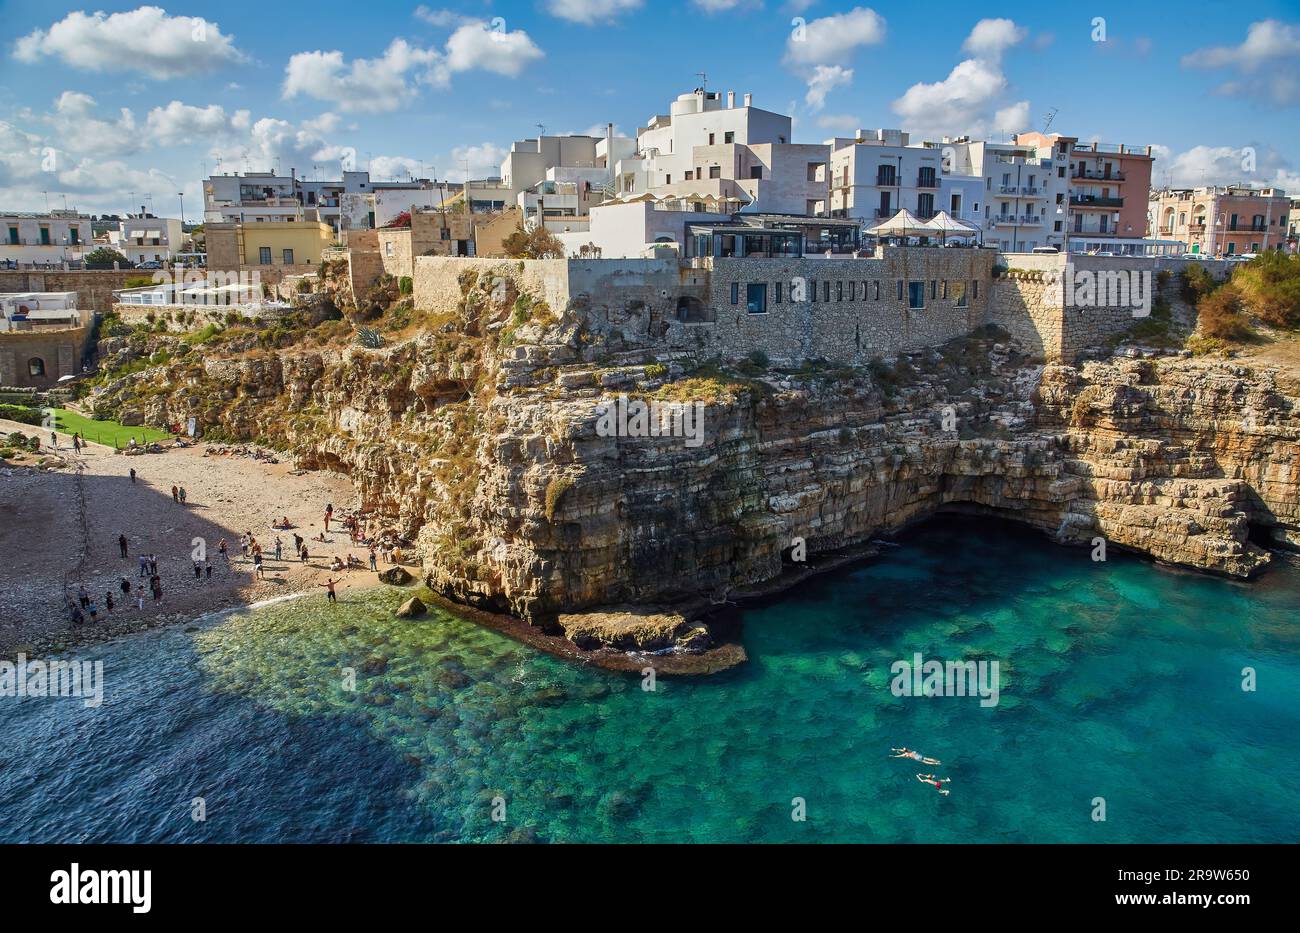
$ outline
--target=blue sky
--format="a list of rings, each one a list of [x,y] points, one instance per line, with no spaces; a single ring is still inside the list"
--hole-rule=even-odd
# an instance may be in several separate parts
[[[189,218],[201,209],[200,177],[217,170],[297,169],[301,175],[335,176],[347,159],[383,178],[422,171],[452,178],[493,173],[510,141],[537,133],[582,132],[611,120],[626,135],[707,73],[709,89],[754,93],[755,105],[795,116],[795,141],[812,142],[862,127],[903,127],[933,138],[944,132],[1004,138],[1007,131],[1041,128],[1053,109],[1052,129],[1088,140],[1157,145],[1156,179],[1178,183],[1250,181],[1300,187],[1300,2],[1086,4],[879,4],[789,0],[550,0],[441,3],[251,3],[200,4],[63,6],[29,0],[0,0],[0,209],[39,210],[69,204],[91,212],[126,211],[150,193],[155,213],[176,215],[181,190]]]

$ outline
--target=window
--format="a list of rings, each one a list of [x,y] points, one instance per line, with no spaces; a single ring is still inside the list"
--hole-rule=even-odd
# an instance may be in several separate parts
[[[930,301],[936,300],[937,296],[937,280],[930,280],[929,285]]]
[[[739,282],[732,282],[730,285],[730,300],[732,305],[739,305]]]
[[[935,168],[931,166],[924,166],[919,168],[918,187],[935,187]]]
[[[28,366],[29,376],[36,377],[41,377],[45,375],[45,365],[42,358],[32,358],[28,360]]]
[[[815,182],[819,180],[818,176],[823,166],[823,163],[813,162],[809,162],[807,165],[807,172],[806,181]]]
[[[925,283],[922,281],[908,281],[908,305],[909,309],[924,309],[925,305]]]
[[[874,288],[874,300],[879,301],[881,298],[880,280],[873,280]]]
[[[979,295],[979,285],[978,280],[972,280],[970,292],[972,299],[978,299]]]
[[[671,174],[667,173],[665,175],[665,185],[669,185],[672,183],[671,178]],[[686,180],[691,180],[691,173],[688,171],[686,174]]]
[[[259,247],[259,263],[263,265],[271,265],[271,247]]]
[[[837,281],[836,286],[836,301],[844,301],[844,283],[841,281]]]
[[[711,133],[708,136],[708,145],[713,146],[715,143],[715,134]]]
[[[40,231],[40,245],[51,245],[51,240],[50,231],[48,227],[41,226]]]
[[[904,297],[904,280],[900,279],[897,282],[897,300],[902,301]]]
[[[774,304],[781,304],[783,300],[783,284],[781,281],[777,281],[774,285]]]
[[[755,165],[750,167],[749,176],[752,179],[762,179],[762,165]]]
[[[850,301],[856,300],[856,281],[850,280],[849,284],[848,299]]]
[[[12,226],[8,228],[8,241],[10,245],[19,245],[19,228],[16,226]]]
[[[440,237],[441,240],[450,240],[450,232],[449,228],[443,228],[440,232],[441,236]]]
[[[891,164],[882,164],[878,166],[877,177],[877,186],[894,186],[896,182],[896,167]]]
[[[388,258],[393,256],[393,243],[390,241],[385,241],[385,254]]]
[[[751,283],[746,285],[746,297],[747,311],[752,314],[767,313],[767,287],[765,283]]]
[[[941,287],[941,296],[945,301],[949,298],[948,280],[942,280]]]
[[[823,282],[823,303],[829,303],[831,299],[830,298],[831,283],[828,281]]]
[[[730,144],[734,143],[734,132],[724,132],[724,144]]]
[[[716,179],[720,178],[720,166],[710,166],[709,169],[708,177],[712,179]]]
[[[968,299],[966,285],[964,282],[952,282],[952,297],[955,299],[957,307],[968,307]]]
[[[69,227],[70,243],[75,245],[80,243],[80,235],[78,227]],[[158,245],[158,241],[154,240],[154,245]]]
[[[814,302],[816,301],[817,287],[815,280],[809,280],[807,287],[808,287],[807,300]]]
[[[282,260],[285,265],[292,265],[294,262],[294,254],[293,249],[287,248],[282,250]]]

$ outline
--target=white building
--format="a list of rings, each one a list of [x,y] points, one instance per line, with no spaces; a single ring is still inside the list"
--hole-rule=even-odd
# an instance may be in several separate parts
[[[824,145],[791,144],[791,117],[755,108],[748,93],[737,107],[735,92],[719,93],[698,89],[675,99],[668,114],[655,115],[638,131],[637,154],[616,160],[614,192],[623,199],[649,192],[657,197],[710,197],[728,210],[748,210],[816,216],[826,213],[829,147]]]
[[[1025,144],[979,141],[964,137],[950,140],[946,138],[938,146],[940,152],[950,163],[955,174],[979,176],[984,184],[982,211],[983,243],[1010,252],[1028,252],[1037,247],[1050,246],[1064,248],[1069,214],[1070,168],[1069,153],[1077,139],[1059,136],[1028,140]]]
[[[636,151],[636,140],[614,135],[612,124],[607,124],[605,135],[542,136],[516,141],[501,165],[500,183],[510,202],[522,208],[525,223],[534,224],[540,219],[554,232],[569,232],[587,229],[589,209],[613,197],[614,166],[620,159],[633,156]],[[482,206],[482,195],[475,198],[476,210]]]
[[[985,181],[979,175],[959,173],[945,158],[942,146],[930,143],[912,144],[908,133],[895,129],[859,130],[853,138],[832,138],[826,142],[831,151],[831,174],[829,198],[830,217],[857,218],[869,226],[893,216],[904,208],[924,221],[942,210],[957,219],[982,224]]]
[[[170,262],[184,249],[184,236],[180,219],[160,218],[142,212],[121,221],[117,231],[110,231],[109,238],[111,245],[133,263],[153,261]]]
[[[0,331],[27,330],[42,326],[81,326],[88,322],[90,312],[81,311],[77,308],[78,296],[76,292],[25,292],[21,293],[0,293]]]
[[[8,264],[57,264],[81,260],[85,254],[93,250],[93,235],[90,216],[73,211],[52,211],[48,213],[28,213],[22,212],[0,213],[0,262]]]

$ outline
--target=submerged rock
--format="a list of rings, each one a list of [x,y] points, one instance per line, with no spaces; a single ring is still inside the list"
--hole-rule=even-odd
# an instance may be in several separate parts
[[[416,595],[407,600],[397,609],[395,614],[399,617],[404,618],[411,618],[424,615],[427,611],[427,607]]]
[[[403,566],[394,566],[381,571],[378,575],[380,581],[392,585],[401,586],[410,583],[414,578]]]

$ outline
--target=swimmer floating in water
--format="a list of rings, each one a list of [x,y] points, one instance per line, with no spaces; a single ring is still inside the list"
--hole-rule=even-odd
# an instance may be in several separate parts
[[[917,773],[916,777],[918,781],[931,785],[942,795],[949,795],[950,791],[942,786],[945,783],[950,783],[952,779],[937,779],[934,774],[921,774]]]
[[[906,758],[920,762],[929,765],[941,765],[940,760],[925,757],[915,750],[911,750],[905,748],[891,748],[891,751],[898,753],[890,756],[893,758]]]

